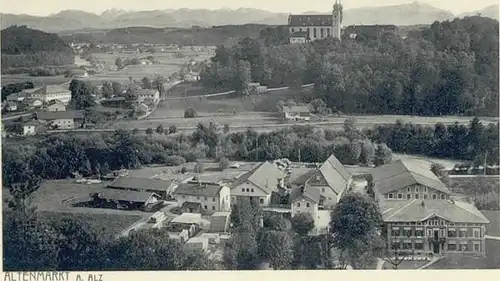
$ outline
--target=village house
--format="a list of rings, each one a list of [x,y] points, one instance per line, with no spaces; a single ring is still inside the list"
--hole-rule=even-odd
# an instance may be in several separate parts
[[[160,98],[159,91],[154,89],[139,89],[136,91],[134,91],[134,93],[136,97],[138,102],[142,102],[155,103],[159,102]]]
[[[291,194],[290,200],[291,204],[291,214],[292,218],[297,215],[301,213],[306,213],[310,214],[314,221],[316,226],[319,219],[319,207],[320,199],[321,195],[318,189],[302,186],[303,187],[297,187],[292,189]]]
[[[309,107],[305,105],[295,106],[289,105],[291,106],[284,106],[280,107],[280,110],[282,114],[282,118],[286,120],[293,120],[297,121],[300,120],[304,120],[309,121],[311,116]]]
[[[311,176],[305,182],[306,188],[314,188],[318,189],[321,195],[321,199],[319,205],[325,208],[330,209],[334,207],[345,193],[349,190],[353,179],[351,175],[337,158],[332,154],[320,167],[320,168],[309,174]]]
[[[50,104],[46,107],[46,111],[53,112],[62,111],[66,111],[66,105],[63,103],[59,101],[54,102],[56,103]]]
[[[489,222],[481,212],[471,204],[450,199],[451,192],[430,170],[430,166],[416,160],[400,160],[372,169],[371,174],[371,179],[368,187],[369,191],[374,197],[380,208],[384,222],[388,249],[402,251],[414,256],[443,255],[455,253],[466,254],[485,256],[485,233],[486,227]]]
[[[177,183],[173,180],[150,179],[148,178],[124,177],[118,177],[111,183],[107,186],[108,188],[125,190],[129,191],[138,192],[147,192],[154,193],[160,196],[161,199],[166,200],[168,197],[177,186]]]
[[[169,222],[166,229],[170,232],[177,233],[174,236],[180,237],[182,242],[184,242],[191,237],[197,234],[201,229],[203,222],[203,220],[200,213],[191,213],[187,212],[180,215],[174,218]]]
[[[290,39],[290,43],[304,43],[320,39],[324,39],[328,37],[333,37],[340,40],[342,17],[342,5],[336,0],[331,15],[324,14],[322,15],[289,15],[288,19],[289,33],[291,34]]]
[[[120,190],[106,189],[102,189],[104,190],[91,194],[92,202],[93,206],[103,208],[113,208],[120,209],[133,210],[150,211],[161,204],[160,198],[157,194],[149,192],[132,192]]]
[[[30,99],[38,99],[45,103],[52,101],[57,100],[66,104],[70,103],[71,97],[71,91],[65,88],[58,85],[47,85],[40,88],[34,89],[30,89],[30,93],[28,94]],[[28,92],[25,89],[24,92]]]
[[[244,198],[250,198],[251,200],[255,200],[260,203],[261,206],[267,206],[272,203],[271,200],[273,193],[276,193],[280,187],[284,188],[284,179],[286,175],[271,162],[266,161],[253,168],[252,170],[245,173],[236,178],[235,182],[233,182],[231,190],[231,201],[233,205],[237,205],[240,200]]]
[[[72,129],[79,128],[83,125],[84,121],[84,115],[82,111],[76,111],[72,110],[70,111],[57,111],[53,112],[43,111],[37,112],[37,119],[44,122],[48,123],[51,127],[59,129]]]
[[[230,211],[230,190],[227,184],[221,181],[204,181],[193,179],[187,182],[179,184],[173,195],[178,204],[183,212],[187,212],[192,213],[196,211],[207,213]]]

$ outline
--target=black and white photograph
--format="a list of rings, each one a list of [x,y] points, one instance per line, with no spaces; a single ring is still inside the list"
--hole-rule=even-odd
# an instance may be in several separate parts
[[[126,0],[0,0],[1,49],[2,275],[3,281],[111,281],[112,272],[145,273],[139,280],[175,280],[173,272],[280,271],[306,272],[302,281],[321,271],[330,279],[347,280],[343,272],[368,272],[406,272],[411,280],[412,271],[494,270],[500,277],[499,23],[498,0],[311,0],[307,1],[223,0],[146,1]],[[150,271],[161,272],[161,278],[145,278]],[[464,280],[488,280],[478,276]]]

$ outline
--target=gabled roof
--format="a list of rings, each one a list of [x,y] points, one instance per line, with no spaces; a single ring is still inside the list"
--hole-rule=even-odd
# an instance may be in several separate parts
[[[200,196],[215,197],[219,196],[220,190],[225,186],[217,183],[202,183],[198,184],[194,182],[189,182],[187,183],[181,183],[177,188],[174,193],[181,195]]]
[[[315,203],[319,203],[320,201],[321,196],[320,192],[317,188],[305,187],[296,187],[298,188],[293,188],[291,192],[291,202],[294,202],[302,198],[306,198]]]
[[[451,194],[450,190],[445,185],[430,169],[430,167],[424,163],[418,160],[398,160],[391,163],[374,168],[371,172],[372,179],[374,184],[374,188],[378,193],[383,194],[409,186],[416,184],[420,184],[439,191],[449,194]]]
[[[147,202],[148,199],[153,196],[158,196],[157,194],[149,192],[137,192],[120,190],[110,189],[103,189],[102,191],[98,192],[99,196],[99,198],[113,200],[117,201],[121,201],[138,202],[143,203]]]
[[[46,85],[36,90],[36,94],[47,94],[56,93],[67,92],[71,92],[70,90],[59,85]]]
[[[266,161],[255,167],[255,168],[238,178],[238,180],[232,184],[233,188],[247,181],[251,182],[253,184],[267,193],[277,192],[278,179],[284,178],[283,172],[277,168],[274,164],[268,161]]]
[[[330,187],[338,194],[342,192],[345,187],[345,184],[353,177],[345,168],[340,161],[336,158],[333,153],[322,165],[319,170],[323,176]],[[331,174],[336,172],[339,174],[345,182],[344,184],[339,184]]]
[[[124,177],[117,177],[112,183],[107,186],[111,188],[130,189],[155,190],[156,191],[164,191],[168,190],[174,180],[147,179],[149,178]]]
[[[43,111],[37,112],[37,115],[39,120],[46,120],[67,119],[83,119],[84,115],[82,111],[72,110],[69,110],[65,111],[52,111],[54,112],[47,111]]]
[[[326,26],[331,27],[333,23],[333,15],[324,14],[322,15],[290,15],[288,21],[288,25],[292,27],[309,26]]]
[[[380,207],[384,221],[387,222],[407,222],[424,221],[433,217],[437,216],[454,223],[489,223],[489,220],[476,208],[471,204],[459,201],[441,200],[422,200],[400,201],[393,201],[385,200],[380,203]]]

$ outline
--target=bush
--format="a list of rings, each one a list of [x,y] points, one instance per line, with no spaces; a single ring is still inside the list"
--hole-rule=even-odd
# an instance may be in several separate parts
[[[229,160],[227,158],[223,157],[219,160],[219,166],[220,170],[222,170],[226,169],[229,165]]]
[[[147,133],[145,134],[152,135],[153,133],[153,129],[151,128],[147,128],[145,132]]]
[[[189,107],[191,108],[187,108],[184,113],[184,118],[193,118],[197,116],[197,115],[196,111],[193,108]]]
[[[175,125],[171,125],[168,129],[168,133],[171,134],[173,134],[177,132],[177,127]]]
[[[166,157],[165,162],[166,165],[169,166],[176,166],[181,165],[187,162],[186,161],[183,157],[182,157],[178,155],[174,155]]]
[[[197,161],[198,158],[196,152],[192,151],[185,151],[187,152],[182,152],[181,155],[186,161],[187,162],[193,162]]]
[[[230,128],[228,124],[225,124],[223,130],[223,131],[225,134],[229,133]]]
[[[160,124],[156,129],[156,132],[159,134],[163,134],[165,130],[164,129],[163,125]]]
[[[182,174],[188,173],[187,172],[187,168],[186,167],[182,167],[180,171]]]
[[[309,213],[300,213],[292,218],[292,226],[295,232],[302,236],[307,235],[314,227],[314,221],[312,217]]]

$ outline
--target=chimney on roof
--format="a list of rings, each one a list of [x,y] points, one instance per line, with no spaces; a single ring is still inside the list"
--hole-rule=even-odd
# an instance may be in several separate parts
[[[423,209],[425,207],[425,203],[423,200],[420,205]]]
[[[306,186],[301,186],[301,193],[304,193],[305,187]]]

